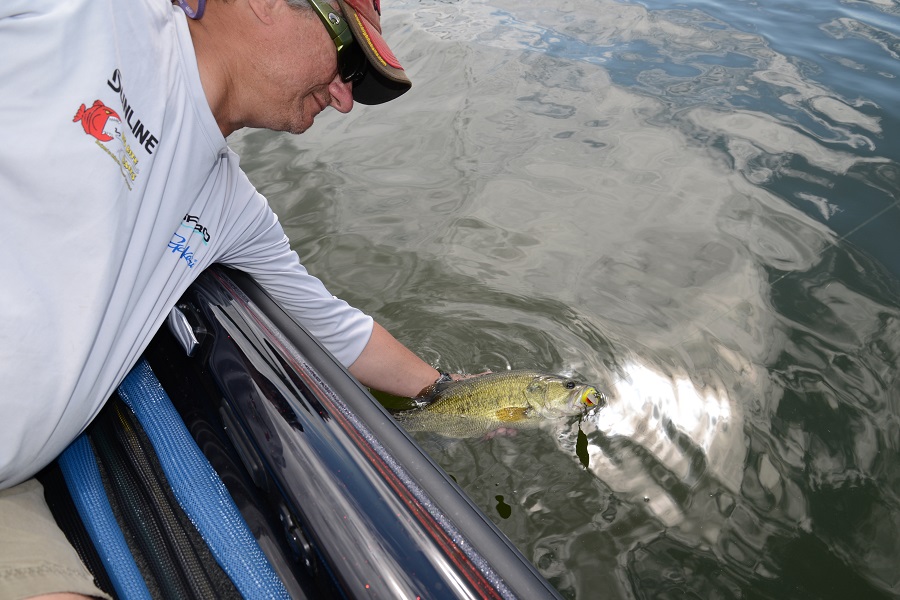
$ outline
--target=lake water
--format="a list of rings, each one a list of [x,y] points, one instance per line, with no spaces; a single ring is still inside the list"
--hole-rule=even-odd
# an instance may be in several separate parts
[[[303,262],[337,294],[370,313],[424,359],[445,370],[464,372],[525,368],[574,375],[607,392],[610,406],[580,421],[549,423],[546,429],[451,443],[428,433],[418,439],[566,598],[900,598],[900,137],[900,4],[895,0],[690,0],[678,3],[559,0],[555,2],[392,0],[385,3],[385,31],[414,82],[413,90],[393,104],[323,114],[302,137],[248,130],[231,139],[249,174],[276,209]]]

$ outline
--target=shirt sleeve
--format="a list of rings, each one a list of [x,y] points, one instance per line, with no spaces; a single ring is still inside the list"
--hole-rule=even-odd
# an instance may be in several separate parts
[[[217,262],[246,272],[268,291],[277,302],[315,337],[345,366],[351,365],[358,357],[370,339],[373,327],[373,318],[329,293],[321,281],[310,274],[301,264],[277,218],[264,197],[254,190],[249,201],[232,222],[234,226],[229,236],[233,241],[218,258]]]

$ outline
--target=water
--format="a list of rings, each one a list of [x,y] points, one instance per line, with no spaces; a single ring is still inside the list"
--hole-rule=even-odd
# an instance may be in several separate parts
[[[314,129],[299,137],[252,130],[232,139],[250,176],[275,207],[304,264],[338,294],[371,314],[426,360],[449,372],[532,368],[578,376],[608,391],[610,407],[582,421],[549,424],[548,429],[449,444],[428,433],[418,439],[567,598],[900,598],[900,382],[896,373],[900,348],[900,107],[900,5],[894,0],[615,2],[608,0],[561,0],[548,4],[491,0],[429,1],[397,0],[385,5],[387,34],[415,85],[396,103],[321,115]]]

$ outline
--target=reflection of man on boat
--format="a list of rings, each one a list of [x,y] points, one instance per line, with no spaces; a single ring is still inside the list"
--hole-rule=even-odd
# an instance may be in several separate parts
[[[355,101],[373,105],[394,99],[410,88],[409,80],[381,36],[379,0],[339,0],[334,6],[309,0],[242,0],[210,3],[202,20],[190,20],[166,2],[148,0],[116,9],[102,2],[57,3],[12,1],[2,9],[0,48],[15,58],[0,67],[4,91],[0,119],[6,142],[0,150],[0,192],[5,216],[0,228],[6,249],[0,256],[3,316],[0,320],[3,395],[0,402],[0,563],[0,596],[21,597],[60,592],[100,595],[62,534],[52,526],[35,476],[84,429],[135,362],[175,302],[204,268],[218,261],[249,272],[366,386],[411,397],[440,375],[366,315],[334,297],[300,265],[273,212],[240,169],[238,157],[227,147],[225,136],[245,126],[303,133],[327,105],[346,113]],[[92,130],[82,106],[104,107],[119,120],[112,136],[100,120]]]

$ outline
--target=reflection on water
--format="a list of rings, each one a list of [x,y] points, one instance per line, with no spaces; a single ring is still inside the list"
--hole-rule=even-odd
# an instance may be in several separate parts
[[[580,425],[588,437],[589,469],[621,498],[634,502],[644,501],[649,511],[669,529],[689,521],[686,512],[699,509],[697,490],[701,477],[715,479],[710,495],[734,497],[739,491],[746,451],[740,405],[729,398],[726,390],[707,385],[700,391],[688,377],[672,377],[654,371],[645,365],[630,363],[623,366],[624,377],[615,382],[610,391],[610,405]],[[704,518],[701,536],[706,542],[715,543],[718,531]]]
[[[610,0],[567,0],[546,4],[486,0],[397,0],[387,7],[385,28],[415,84],[397,103],[320,115],[313,130],[299,137],[250,131],[233,139],[248,172],[278,212],[304,263],[336,293],[370,313],[427,360],[451,372],[532,368],[580,377],[608,391],[611,406],[586,420],[561,429],[444,444],[423,433],[422,443],[567,598],[727,597],[900,597],[900,382],[896,373],[900,354],[900,151],[897,88],[900,71],[900,8],[894,0],[797,2],[762,0],[617,3]]]

